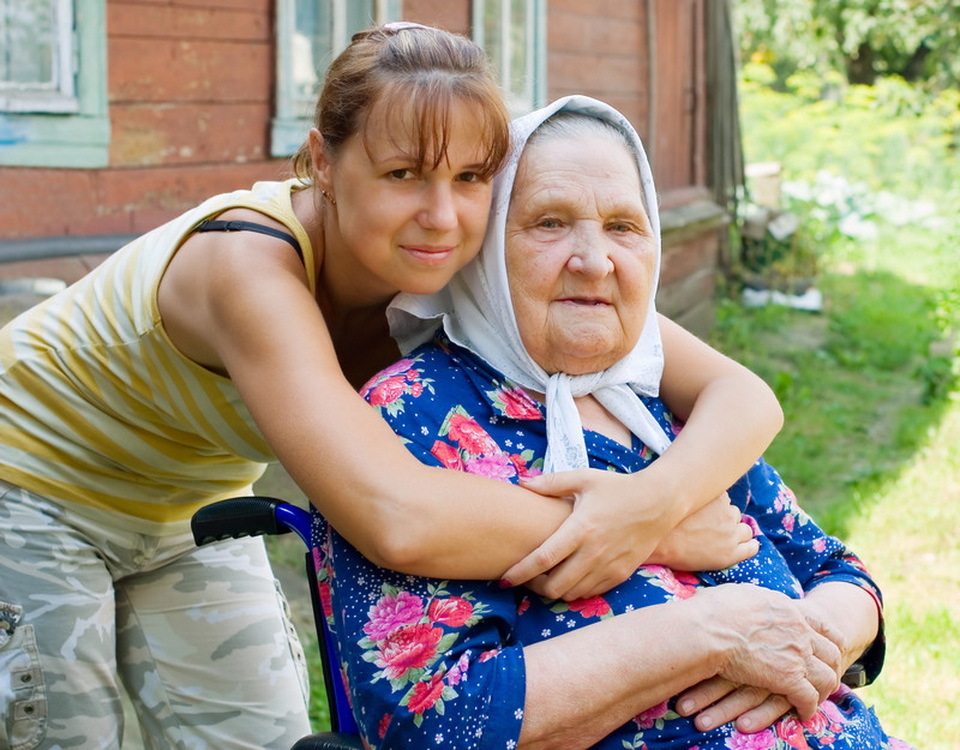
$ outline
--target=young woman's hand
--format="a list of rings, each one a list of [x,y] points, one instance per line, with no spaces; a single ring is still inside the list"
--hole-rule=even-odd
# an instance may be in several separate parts
[[[574,510],[556,531],[528,555],[505,572],[503,579],[511,585],[525,584],[542,596],[570,600],[590,597],[606,591],[624,581],[647,559],[676,520],[669,512],[669,507],[656,492],[638,493],[639,487],[634,481],[641,474],[627,475],[591,469],[581,469],[534,477],[523,481],[521,485],[541,495],[573,501]]]
[[[559,528],[535,550],[505,573],[504,577],[511,585],[525,584],[541,595],[570,600],[590,597],[606,591],[627,579],[642,563],[652,562],[686,570],[721,569],[756,554],[758,545],[749,526],[742,522],[741,516],[724,495],[677,523],[676,510],[668,489],[659,486],[654,473],[645,471],[630,475],[594,470],[579,470],[540,476],[524,481],[523,486],[543,495],[573,500],[574,511]]]
[[[759,550],[759,541],[755,538],[753,528],[744,521],[740,510],[732,504],[728,495],[724,493],[704,507],[681,520],[679,524],[667,533],[646,562],[686,571],[720,570],[755,556]]]

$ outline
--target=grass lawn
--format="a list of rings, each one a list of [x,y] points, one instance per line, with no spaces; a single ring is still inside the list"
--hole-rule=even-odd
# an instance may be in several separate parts
[[[954,750],[960,746],[960,488],[960,394],[955,377],[960,285],[960,264],[954,255],[960,227],[946,233],[908,231],[886,227],[874,242],[840,242],[824,254],[825,271],[819,284],[826,296],[825,312],[816,314],[773,308],[749,310],[732,303],[723,304],[713,343],[762,375],[776,390],[786,412],[786,426],[767,454],[806,508],[826,528],[846,541],[860,554],[884,590],[888,651],[885,669],[876,683],[862,691],[891,733],[927,750]]]

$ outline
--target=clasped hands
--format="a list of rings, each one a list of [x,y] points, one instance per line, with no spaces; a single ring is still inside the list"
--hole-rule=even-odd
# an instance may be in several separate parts
[[[724,568],[756,555],[759,547],[752,530],[725,494],[678,522],[669,513],[673,498],[658,495],[656,484],[651,481],[650,492],[638,499],[636,486],[624,487],[623,475],[592,470],[580,470],[537,477],[523,484],[540,494],[574,501],[574,511],[547,540],[503,575],[511,585],[524,584],[542,596],[572,600],[598,595],[623,582],[644,562],[660,564],[679,570],[712,570]],[[723,612],[737,613],[726,637],[735,637],[739,627],[751,629],[731,651],[718,675],[685,691],[678,699],[678,710],[685,716],[697,715],[694,723],[702,732],[733,720],[741,732],[760,732],[792,708],[803,721],[813,716],[818,705],[839,687],[841,672],[840,634],[797,600],[749,584],[729,584],[700,592],[693,598],[703,601],[716,599],[720,612],[709,615],[713,622],[724,622]]]

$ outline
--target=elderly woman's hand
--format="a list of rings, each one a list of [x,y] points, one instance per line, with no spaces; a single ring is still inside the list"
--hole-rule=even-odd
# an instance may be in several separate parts
[[[857,660],[877,635],[879,627],[879,605],[870,593],[855,584],[837,581],[820,584],[795,604],[812,628],[828,636],[840,651],[840,674]],[[735,720],[740,732],[756,732],[768,727],[793,707],[785,697],[752,685],[738,685],[720,677],[714,677],[695,686],[681,695],[678,700],[678,710],[683,715],[698,714],[694,722],[701,731]]]
[[[837,644],[844,641],[844,635],[825,620],[811,615],[804,601],[791,599],[782,594],[743,584],[729,584],[699,592],[695,598],[715,598],[715,605],[736,618],[735,636],[745,639],[741,646],[733,648],[728,663],[718,675],[687,690],[678,699],[678,711],[683,715],[698,714],[694,722],[702,732],[735,719],[740,732],[756,732],[768,727],[789,710],[795,709],[801,719],[811,718],[818,705],[837,689],[842,672],[849,662]],[[760,599],[759,590],[768,594],[767,601]]]
[[[624,581],[642,564],[648,561],[688,570],[721,569],[756,554],[758,546],[749,527],[741,522],[741,517],[725,495],[678,523],[669,489],[658,486],[655,473],[643,471],[630,475],[587,469],[539,476],[524,481],[523,486],[543,495],[573,500],[574,511],[558,529],[536,549],[504,574],[504,579],[513,585],[524,584],[542,596],[570,600],[590,597],[604,592]]]

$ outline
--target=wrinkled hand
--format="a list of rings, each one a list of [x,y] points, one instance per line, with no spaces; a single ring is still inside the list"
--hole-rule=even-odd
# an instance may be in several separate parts
[[[794,707],[784,696],[772,694],[769,690],[748,685],[737,685],[721,677],[714,677],[699,684],[681,694],[677,702],[679,713],[684,716],[697,715],[693,721],[698,730],[705,731],[735,720],[737,730],[743,733],[753,733],[766,729]]]
[[[838,688],[842,671],[842,655],[836,644],[841,640],[839,632],[824,622],[810,623],[799,601],[780,593],[747,584],[726,584],[715,588],[699,591],[693,599],[709,606],[703,630],[728,644],[723,665],[716,679],[703,683],[680,697],[685,714],[695,712],[685,700],[712,707],[698,717],[698,726],[716,726],[739,716],[738,725],[756,732],[783,714],[784,700],[795,709],[802,721],[813,716],[819,704]],[[742,685],[753,689],[740,690]]]
[[[699,684],[684,692],[678,699],[678,711],[685,716],[696,714],[695,725],[702,731],[735,720],[737,729],[745,733],[757,732],[767,728],[793,708],[789,701],[782,695],[773,694],[768,690],[750,685],[738,685],[720,677],[715,677]],[[797,608],[814,630],[828,637],[838,648],[840,655],[838,671],[842,673],[855,659],[861,650],[846,643],[839,629],[829,623],[842,624],[836,620],[838,613],[824,608],[816,594],[796,601]]]
[[[570,600],[590,597],[606,591],[627,579],[650,555],[674,522],[670,515],[669,499],[658,493],[654,481],[650,482],[649,492],[641,491],[637,480],[643,473],[628,475],[592,469],[583,469],[534,477],[524,481],[523,486],[542,495],[572,500],[575,509],[559,528],[536,549],[506,572],[503,578],[512,585],[525,584],[542,596]]]
[[[676,570],[696,571],[705,570],[721,570],[756,555],[759,550],[759,545],[749,524],[744,522],[740,510],[733,506],[728,495],[724,493],[704,507],[684,519],[663,538],[648,561],[666,566]]]

